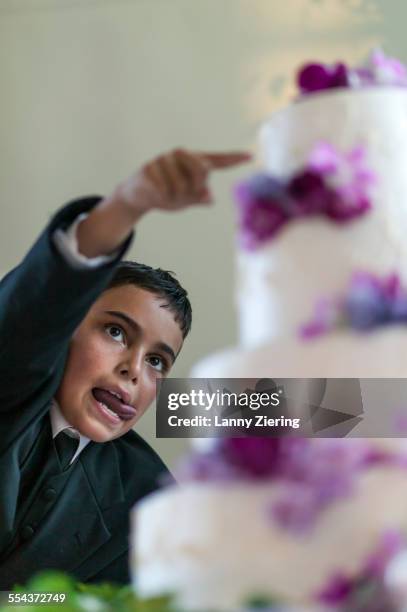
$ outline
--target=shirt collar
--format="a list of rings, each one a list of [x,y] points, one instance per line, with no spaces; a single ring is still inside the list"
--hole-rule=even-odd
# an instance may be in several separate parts
[[[71,463],[77,458],[80,453],[91,440],[82,434],[68,423],[62,413],[58,404],[54,398],[51,403],[50,416],[53,439],[62,431],[72,437],[79,439],[79,445],[71,461]]]

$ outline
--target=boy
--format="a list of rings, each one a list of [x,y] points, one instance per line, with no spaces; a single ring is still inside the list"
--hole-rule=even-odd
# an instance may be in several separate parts
[[[20,265],[1,280],[0,295],[0,590],[10,590],[15,583],[24,583],[36,572],[50,567],[66,571],[83,582],[111,581],[124,584],[130,581],[128,562],[129,511],[136,501],[157,487],[157,478],[167,470],[152,449],[131,429],[154,399],[156,379],[168,374],[190,328],[191,311],[185,290],[167,273],[137,264],[119,262],[131,244],[133,227],[150,209],[179,210],[195,204],[209,204],[212,199],[207,183],[210,170],[230,167],[250,159],[246,153],[209,154],[177,150],[155,159],[122,183],[105,199],[94,197],[75,201],[59,211]]]

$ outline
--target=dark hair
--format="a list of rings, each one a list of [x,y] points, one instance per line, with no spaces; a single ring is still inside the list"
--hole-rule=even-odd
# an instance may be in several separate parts
[[[174,315],[175,321],[180,325],[184,340],[190,330],[192,319],[192,311],[187,292],[174,277],[172,272],[166,271],[159,268],[153,268],[147,265],[131,261],[121,261],[118,265],[112,278],[105,290],[124,285],[131,284],[156,294],[166,299],[166,303],[162,306],[168,308]]]

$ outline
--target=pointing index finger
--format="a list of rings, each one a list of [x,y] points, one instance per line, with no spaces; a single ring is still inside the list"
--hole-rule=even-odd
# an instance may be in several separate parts
[[[220,153],[210,152],[202,152],[198,154],[208,163],[209,169],[218,169],[231,167],[250,161],[252,158],[252,154],[247,151],[234,151],[230,152],[224,152]]]

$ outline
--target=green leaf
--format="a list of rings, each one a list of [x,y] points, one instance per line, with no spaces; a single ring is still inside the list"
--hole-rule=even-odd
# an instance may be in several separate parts
[[[255,610],[262,609],[266,609],[270,608],[274,606],[281,605],[281,601],[279,602],[275,599],[268,595],[263,595],[259,594],[252,596],[246,600],[245,605],[247,608]]]
[[[138,600],[137,605],[137,612],[177,612],[172,606],[172,597],[168,596],[161,597],[151,598],[147,600]]]
[[[29,581],[25,587],[24,591],[35,592],[53,592],[58,593],[65,592],[65,593],[74,591],[75,580],[72,577],[65,573],[53,570],[48,570],[34,575]]]
[[[45,592],[51,593],[66,593],[66,600],[62,603],[51,603],[46,605],[46,612],[177,612],[171,603],[172,597],[166,596],[148,599],[140,599],[130,585],[122,585],[106,582],[95,584],[87,584],[80,582],[76,582],[74,578],[68,574],[53,570],[46,570],[35,575],[24,585],[14,584],[13,592],[20,593]],[[37,612],[44,612],[44,605],[34,603],[24,607],[16,605],[11,606],[7,605],[0,606],[0,612],[16,612],[20,609],[25,612],[28,608]]]

